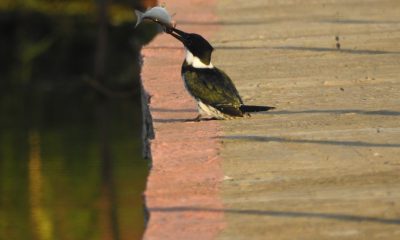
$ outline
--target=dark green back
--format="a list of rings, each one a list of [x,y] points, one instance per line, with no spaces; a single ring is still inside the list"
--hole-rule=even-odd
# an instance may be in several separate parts
[[[223,113],[234,116],[242,116],[243,114],[239,108],[243,103],[243,102],[238,92],[230,78],[222,71],[217,68],[208,69],[210,68],[201,69],[195,68],[184,63],[182,66],[182,73],[187,89],[192,96],[198,100],[217,109]]]

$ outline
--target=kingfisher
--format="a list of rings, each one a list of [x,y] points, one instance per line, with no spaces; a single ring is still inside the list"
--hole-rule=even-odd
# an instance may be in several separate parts
[[[199,114],[193,121],[200,121],[205,114],[213,119],[221,120],[237,118],[246,116],[250,116],[251,112],[269,111],[275,107],[265,106],[245,105],[230,77],[223,71],[213,65],[211,61],[212,53],[214,49],[208,41],[200,35],[195,33],[187,33],[172,26],[165,26],[165,32],[171,35],[183,43],[186,51],[184,60],[182,65],[181,72],[185,87],[189,93],[197,102]]]

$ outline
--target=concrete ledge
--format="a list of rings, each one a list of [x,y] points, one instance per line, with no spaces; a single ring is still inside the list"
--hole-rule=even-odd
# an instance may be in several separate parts
[[[219,192],[219,185],[223,178],[221,162],[218,152],[220,145],[216,138],[219,134],[220,128],[217,122],[188,123],[183,120],[197,117],[197,111],[195,103],[189,96],[184,88],[180,73],[184,56],[183,45],[170,36],[165,34],[159,36],[148,46],[143,49],[144,61],[142,76],[143,85],[150,98],[149,108],[153,122],[154,138],[150,143],[151,147],[152,166],[148,180],[146,194],[146,203],[150,216],[144,239],[214,239],[223,227],[223,212],[213,212],[191,211],[189,209],[204,208],[222,208],[222,203]],[[201,22],[216,21],[213,13],[215,5],[214,1],[168,1],[167,10],[177,13],[176,19],[180,27],[184,30],[202,33],[210,39],[217,26],[200,25]],[[150,126],[149,120],[145,126]]]
[[[205,35],[217,50],[213,57],[213,64],[227,72],[232,78],[246,103],[277,106],[277,110],[243,119],[194,123],[184,123],[184,119],[196,117],[195,104],[184,90],[180,74],[180,67],[184,54],[181,45],[169,36],[161,35],[149,46],[144,49],[145,61],[142,75],[144,86],[151,96],[150,110],[153,117],[155,137],[151,142],[153,164],[146,193],[150,219],[144,239],[400,239],[400,127],[399,123],[400,111],[400,42],[400,6],[397,0],[371,1],[347,0],[312,1],[272,0],[248,0],[210,1],[168,1],[169,10],[178,14],[176,19],[181,29]]]

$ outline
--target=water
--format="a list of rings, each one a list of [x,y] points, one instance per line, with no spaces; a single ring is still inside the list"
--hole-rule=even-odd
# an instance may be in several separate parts
[[[139,109],[134,103],[128,101],[106,103],[87,110],[86,115],[93,115],[85,121],[73,119],[53,119],[51,124],[29,125],[25,127],[16,126],[1,129],[0,168],[0,239],[139,239],[144,229],[144,216],[141,193],[144,189],[147,169],[147,163],[141,156]]]
[[[131,24],[108,25],[108,37],[106,69],[99,88],[93,85],[96,53],[97,23],[89,16],[61,14],[51,14],[35,11],[2,10],[0,14],[0,198],[0,239],[14,240],[69,239],[73,240],[86,239],[140,239],[143,233],[145,216],[142,197],[148,169],[148,162],[142,158],[140,95],[138,85],[140,68],[138,58],[141,44],[149,40],[151,35],[141,29],[134,31]],[[146,36],[147,40],[141,39],[137,36]]]

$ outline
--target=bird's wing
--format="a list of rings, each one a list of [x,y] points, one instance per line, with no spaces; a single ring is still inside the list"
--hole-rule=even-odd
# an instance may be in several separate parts
[[[241,116],[243,115],[240,107],[243,103],[236,88],[230,78],[222,71],[216,68],[208,69],[209,68],[199,69],[195,69],[190,66],[184,66],[182,69],[182,73],[188,90],[196,99],[200,100],[204,103],[211,106],[228,115]]]

